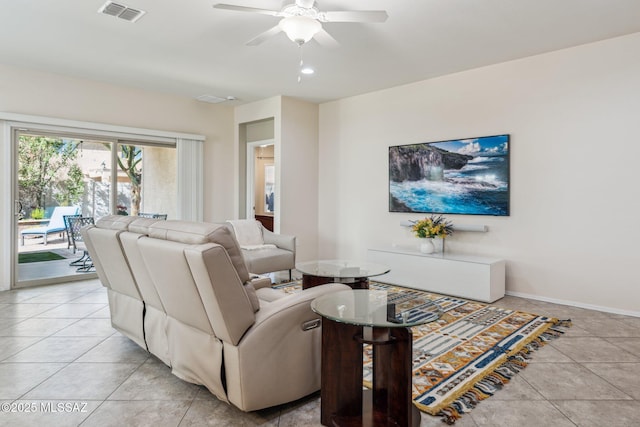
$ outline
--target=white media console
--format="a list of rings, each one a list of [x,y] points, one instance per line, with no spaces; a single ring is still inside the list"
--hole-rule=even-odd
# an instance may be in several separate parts
[[[398,285],[485,302],[493,302],[503,297],[505,293],[505,261],[501,259],[469,255],[453,254],[446,253],[424,254],[416,250],[394,247],[368,249],[367,258],[369,262],[387,265],[390,269],[389,273],[373,278],[373,280],[391,284]]]

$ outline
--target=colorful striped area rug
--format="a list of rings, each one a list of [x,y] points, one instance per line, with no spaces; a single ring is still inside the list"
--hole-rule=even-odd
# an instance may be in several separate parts
[[[532,352],[547,342],[560,336],[570,324],[570,320],[561,320],[524,312],[495,307],[483,303],[375,282],[371,282],[370,289],[387,290],[390,294],[390,302],[395,303],[398,311],[415,315],[422,309],[415,302],[418,296],[431,300],[439,305],[443,313],[437,321],[412,328],[413,336],[413,402],[419,409],[429,414],[442,417],[447,424],[452,424],[464,414],[472,409],[481,401],[491,396],[527,365]],[[372,350],[370,346],[364,346],[364,385],[370,387],[372,375]],[[302,289],[298,282],[276,285],[287,292],[296,292]]]

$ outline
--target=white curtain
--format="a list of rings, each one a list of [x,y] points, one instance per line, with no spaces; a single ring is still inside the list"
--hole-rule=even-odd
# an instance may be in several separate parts
[[[177,178],[178,218],[182,220],[203,221],[203,141],[201,140],[178,138],[177,143],[178,165]]]

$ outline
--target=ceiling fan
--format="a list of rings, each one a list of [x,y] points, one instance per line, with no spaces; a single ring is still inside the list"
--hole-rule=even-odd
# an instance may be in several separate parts
[[[315,5],[315,0],[295,0],[294,4],[287,4],[280,10],[271,10],[220,3],[212,6],[215,8],[236,11],[257,13],[282,18],[277,25],[248,41],[245,45],[255,46],[260,44],[269,38],[281,32],[285,33],[289,38],[300,46],[313,38],[322,45],[332,47],[339,43],[322,27],[322,23],[331,22],[384,22],[388,18],[387,11],[321,11]]]

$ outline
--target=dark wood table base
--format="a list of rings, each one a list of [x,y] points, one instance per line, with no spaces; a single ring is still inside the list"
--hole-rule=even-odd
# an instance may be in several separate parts
[[[326,426],[413,426],[412,413],[414,409],[411,394],[412,368],[412,334],[410,329],[401,327],[395,328],[372,328],[372,338],[363,339],[363,327],[333,321],[323,317],[322,325],[321,423]],[[373,344],[373,382],[371,408],[363,405],[363,343]]]
[[[330,277],[316,276],[315,275],[303,274],[302,277],[302,286],[303,290],[306,289],[324,284],[331,283],[341,283],[345,284],[349,286],[353,289],[369,289],[369,279],[365,277],[349,279],[349,281],[342,279]]]

